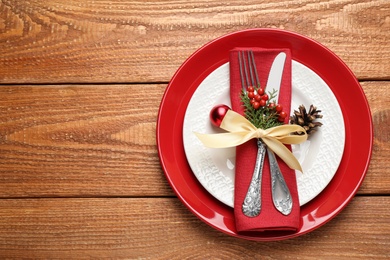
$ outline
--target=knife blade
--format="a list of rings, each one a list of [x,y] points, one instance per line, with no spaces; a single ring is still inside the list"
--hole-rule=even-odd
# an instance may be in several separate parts
[[[286,57],[286,53],[282,52],[280,52],[275,58],[272,64],[269,74],[266,86],[267,86],[268,91],[272,91],[271,92],[276,90],[275,102],[278,103],[278,101],[280,89],[284,68]]]

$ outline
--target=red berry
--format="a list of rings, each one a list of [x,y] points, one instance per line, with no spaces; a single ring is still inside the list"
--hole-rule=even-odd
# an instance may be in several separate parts
[[[264,94],[264,96],[263,94],[261,98],[265,101],[267,101],[269,98],[267,94]]]
[[[254,109],[258,109],[260,107],[260,103],[256,101],[253,103],[253,105]]]
[[[251,102],[252,106],[255,101],[254,97],[253,99],[250,99],[250,104]]]
[[[273,109],[277,106],[276,105],[275,103],[271,103],[267,106],[271,109]]]
[[[260,101],[261,100],[261,96],[258,94],[257,93],[254,97],[254,98],[256,101]]]
[[[287,117],[287,113],[283,111],[282,110],[279,114],[278,119],[280,122],[284,122],[285,118]]]
[[[279,113],[279,117],[284,118],[288,117],[287,116],[286,112],[283,111]]]
[[[259,101],[261,107],[264,107],[266,105],[266,101],[262,99]]]
[[[254,90],[255,90],[253,86],[249,86],[247,89],[248,92],[254,92]]]
[[[210,115],[209,115],[211,123],[216,126],[218,127],[220,126],[222,121],[228,110],[230,110],[231,109],[227,106],[222,104],[220,105],[218,105],[214,106],[210,112]]]
[[[252,97],[253,99],[255,95],[254,92],[248,92],[247,94],[248,98],[252,99]]]
[[[257,88],[257,92],[259,95],[263,95],[264,93],[264,89],[263,88],[259,88],[258,90]]]
[[[282,105],[278,104],[277,104],[275,108],[277,112],[281,112],[283,109]]]

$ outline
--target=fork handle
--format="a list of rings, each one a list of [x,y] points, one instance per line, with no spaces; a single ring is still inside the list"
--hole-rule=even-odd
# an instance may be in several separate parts
[[[250,184],[242,206],[242,211],[246,216],[251,217],[255,217],[259,215],[261,210],[261,190],[262,176],[263,166],[265,155],[266,147],[262,140],[258,138],[257,143],[258,148],[256,161],[254,170]]]

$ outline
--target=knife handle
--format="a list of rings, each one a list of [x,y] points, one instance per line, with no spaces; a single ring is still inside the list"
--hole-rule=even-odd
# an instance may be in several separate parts
[[[274,205],[278,211],[284,215],[288,215],[291,213],[293,204],[291,194],[282,174],[276,158],[274,153],[268,147],[267,150],[270,166],[271,182],[272,198]]]

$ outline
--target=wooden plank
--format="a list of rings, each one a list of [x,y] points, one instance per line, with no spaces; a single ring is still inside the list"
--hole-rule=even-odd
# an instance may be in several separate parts
[[[101,199],[0,199],[0,255],[5,258],[92,258],[103,257],[141,259],[258,259],[266,257],[274,259],[311,259],[319,257],[323,259],[385,259],[390,257],[390,213],[384,205],[389,205],[390,197],[355,197],[345,210],[324,226],[306,235],[293,239],[275,242],[262,243],[237,239],[213,229],[199,220],[175,198]]]
[[[157,152],[155,136],[159,100],[161,100],[166,85],[116,85],[112,86],[60,86],[0,87],[0,151],[0,194],[7,197],[32,196],[135,196],[173,195],[161,170]]]
[[[364,82],[361,83],[369,104],[371,112],[374,132],[373,149],[370,165],[364,182],[360,190],[361,193],[369,192],[370,193],[390,193],[387,191],[390,186],[390,179],[382,177],[385,175],[390,175],[390,170],[388,166],[388,158],[390,158],[390,127],[389,123],[390,117],[390,97],[389,93],[390,82]],[[377,188],[370,189],[374,187]]]
[[[0,88],[0,197],[83,196],[172,196],[173,194],[163,174],[158,157],[155,136],[158,107],[166,86],[167,85],[128,85],[86,86],[74,85],[52,86],[12,86]],[[388,122],[390,97],[386,94],[390,86],[390,82],[364,82],[362,85],[372,109],[375,134],[372,162],[359,193],[389,194],[390,176],[387,161],[390,156],[389,136],[390,130]]]
[[[146,1],[75,1],[40,0],[36,1],[11,1],[7,0],[0,3],[0,83],[47,83],[60,82],[64,83],[101,82],[167,82],[182,63],[197,49],[211,40],[231,32],[249,28],[279,28],[300,33],[320,42],[339,55],[360,79],[390,79],[390,48],[389,18],[390,4],[388,0],[365,1],[356,0],[334,1],[300,0],[271,2],[267,0],[231,1]]]

